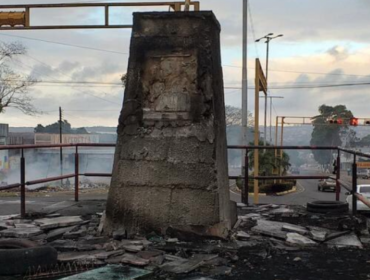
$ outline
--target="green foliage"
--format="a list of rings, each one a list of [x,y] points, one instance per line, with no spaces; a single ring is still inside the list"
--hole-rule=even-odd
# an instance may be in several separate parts
[[[319,108],[319,115],[313,118],[313,124],[314,128],[312,134],[310,144],[313,146],[342,146],[341,133],[346,133],[349,129],[348,127],[350,119],[353,115],[351,111],[347,109],[345,105],[338,105],[333,107],[325,105],[321,105]],[[322,165],[327,165],[331,164],[332,160],[332,151],[328,151],[314,150],[313,153],[315,160]],[[331,119],[337,119],[339,118],[343,119],[343,125],[334,125],[336,124],[329,125],[328,121]]]
[[[284,181],[281,183],[276,183],[275,184],[273,180],[272,181],[268,181],[264,182],[260,181],[259,188],[259,192],[262,193],[268,193],[266,194],[273,193],[282,192],[290,190],[295,186],[296,186],[296,180],[288,180]],[[248,192],[251,193],[254,191],[254,187],[253,180],[249,180],[248,188]],[[244,186],[243,185],[243,181],[240,177],[236,182],[237,187],[241,190]]]
[[[280,168],[278,167],[282,168],[283,172],[281,173],[285,174],[291,165],[289,156],[287,153],[283,152],[283,156],[281,159],[275,157],[275,150],[273,149],[264,150],[260,149],[258,153],[259,153],[259,173],[268,176],[273,174],[273,169]],[[254,151],[249,151],[249,168],[252,169],[254,165]],[[258,145],[263,146],[263,142],[261,140]],[[271,145],[267,143],[267,147]],[[253,146],[253,143],[249,144]]]
[[[34,128],[35,133],[47,133],[58,134],[60,130],[60,125],[59,121],[58,121],[45,127],[40,124],[39,123],[35,129]],[[72,129],[71,125],[67,120],[63,120],[65,121],[62,121],[62,130],[63,134],[88,134],[87,130],[84,128],[80,128]]]

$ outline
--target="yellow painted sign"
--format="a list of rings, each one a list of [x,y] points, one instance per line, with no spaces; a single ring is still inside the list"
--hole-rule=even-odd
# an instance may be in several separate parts
[[[359,168],[370,169],[370,162],[357,162],[357,167]]]

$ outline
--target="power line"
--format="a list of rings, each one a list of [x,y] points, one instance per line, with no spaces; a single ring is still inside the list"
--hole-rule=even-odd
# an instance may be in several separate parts
[[[253,40],[255,48],[256,56],[258,58],[260,57],[259,54],[257,46],[256,41],[255,31],[253,18],[251,8],[250,1],[247,1],[249,17],[251,25],[252,34],[253,36]]]
[[[117,51],[102,49],[84,46],[77,45],[59,42],[47,40],[36,38],[27,37],[15,35],[0,33],[0,36],[6,36],[11,37],[24,39],[29,40],[38,41],[47,43],[60,45],[65,46],[78,48],[104,52],[118,54],[128,55],[128,53],[125,53]]]
[[[75,89],[78,91],[82,93],[104,101],[121,106],[121,105],[113,101],[97,96],[90,93],[88,93],[78,89]],[[43,62],[37,59],[32,57],[33,56],[25,55],[28,57],[44,65],[53,68],[48,64]],[[59,70],[57,69],[58,72],[62,75],[66,77],[69,77],[63,73]]]
[[[128,55],[130,54],[122,52],[116,51],[103,49],[90,47],[71,44],[47,40],[36,38],[27,37],[15,35],[0,33],[0,36],[5,36],[19,38],[23,39],[43,42],[47,43],[60,45],[65,46],[74,47],[78,48],[104,52],[118,54]],[[276,72],[290,73],[303,74],[316,75],[339,76],[343,76],[362,77],[366,77],[370,76],[370,75],[364,75],[346,74],[334,73],[312,72],[297,71],[289,70],[279,70],[269,69],[269,71]],[[242,67],[241,66],[231,65],[222,65],[225,67],[233,68],[237,68],[241,69]],[[252,25],[253,38],[255,38],[253,22]],[[258,58],[259,56],[258,51],[256,48],[257,56]],[[247,68],[250,69],[256,69],[254,68]]]

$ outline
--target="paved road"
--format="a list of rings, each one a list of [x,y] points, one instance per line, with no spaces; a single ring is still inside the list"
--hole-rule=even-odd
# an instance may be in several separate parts
[[[259,203],[289,204],[292,205],[304,205],[308,202],[316,200],[335,200],[335,193],[331,192],[320,192],[317,190],[318,180],[298,180],[298,191],[294,193],[283,196],[259,196]],[[59,202],[69,200],[73,200],[73,194],[67,195],[52,195],[51,197],[28,197],[26,201],[27,202],[26,209],[28,211],[37,211],[46,206]],[[19,197],[0,197],[0,215],[20,214],[20,201]],[[105,199],[108,196],[100,194],[98,195],[80,194],[81,200]],[[231,200],[238,202],[241,202],[240,194],[231,193]],[[342,188],[341,200],[345,201],[345,194],[346,190]],[[359,184],[363,184],[365,183],[370,184],[370,180],[359,180]],[[350,177],[343,174],[342,179],[350,182]],[[305,175],[310,174],[312,175],[316,173],[311,171],[301,172]],[[253,203],[253,197],[250,197],[250,203]]]
[[[63,201],[74,201],[73,195],[55,195],[48,197],[30,197],[26,199],[26,213],[34,212],[38,211],[45,207],[49,205]],[[0,197],[0,216],[3,215],[20,214],[20,197]],[[106,199],[108,195],[98,194],[91,195],[87,194],[80,194],[80,200],[89,200]]]
[[[259,196],[259,203],[267,203],[297,205],[304,205],[308,202],[316,200],[335,200],[335,192],[319,192],[317,189],[318,184],[318,180],[299,180],[297,182],[298,188],[297,192],[290,194],[282,196]],[[231,193],[231,199],[237,202],[241,202],[241,198],[239,194]],[[312,170],[310,171],[303,171],[300,175],[318,175],[316,171]],[[342,180],[346,181],[350,184],[352,178],[346,175],[346,174],[342,173]],[[341,195],[340,197],[341,201],[345,201],[346,197],[345,193],[348,191],[342,188]],[[370,180],[359,179],[357,184],[370,184]],[[250,203],[253,203],[253,197],[250,197]]]
[[[287,204],[290,205],[306,205],[308,202],[316,200],[335,200],[335,192],[320,192],[317,190],[318,180],[299,180],[297,184],[297,192],[290,194],[282,196],[259,196],[259,203]],[[240,195],[235,193],[231,193],[231,199],[237,202],[241,202]],[[343,189],[341,195],[341,200],[345,202],[345,192]],[[253,201],[253,197],[250,197],[250,203],[254,202]]]

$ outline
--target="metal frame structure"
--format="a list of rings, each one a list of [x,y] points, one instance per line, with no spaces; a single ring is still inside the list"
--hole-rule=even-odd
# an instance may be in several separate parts
[[[301,179],[309,179],[311,180],[326,179],[330,178],[336,180],[336,185],[335,200],[340,201],[340,192],[342,186],[352,194],[352,210],[353,214],[357,214],[357,200],[359,200],[370,208],[370,201],[357,192],[357,159],[360,157],[364,157],[370,159],[370,155],[338,147],[325,146],[321,147],[315,146],[228,146],[228,149],[241,149],[246,151],[245,166],[244,176],[229,176],[229,179],[237,180],[241,178],[244,179],[244,183],[242,191],[242,202],[248,205],[248,185],[249,179],[253,179],[254,183],[259,180],[264,180]],[[248,152],[252,150],[256,151],[263,150],[272,150],[270,149],[291,150],[333,150],[337,151],[337,163],[338,169],[335,177],[329,175],[323,175],[315,176],[311,175],[305,176],[284,176],[280,175],[268,176],[249,176]],[[342,180],[340,177],[340,152],[348,153],[353,155],[352,174],[352,184],[350,185]],[[254,201],[258,200],[258,192],[254,194]]]
[[[336,201],[340,201],[340,190],[342,186],[353,194],[353,213],[357,213],[357,200],[361,201],[366,205],[370,207],[370,202],[357,192],[357,158],[362,157],[370,159],[370,155],[338,147],[288,146],[228,146],[228,149],[237,149],[245,151],[245,165],[244,176],[229,176],[229,180],[244,179],[244,184],[242,190],[242,203],[249,204],[248,193],[248,183],[250,179],[254,180],[258,185],[258,180],[305,179],[314,179],[314,180],[331,178],[337,181],[335,197]],[[10,145],[0,146],[0,150],[20,150],[20,182],[0,187],[0,191],[19,188],[20,192],[20,202],[21,216],[25,218],[26,212],[26,186],[28,186],[62,180],[60,179],[74,178],[75,182],[74,197],[75,201],[79,201],[79,176],[94,177],[111,177],[112,173],[80,173],[79,166],[79,148],[90,147],[101,148],[108,147],[115,148],[116,144],[89,144],[84,143],[80,144],[67,144],[45,145]],[[340,153],[348,153],[353,155],[352,174],[352,185],[340,179],[340,167],[334,179],[330,174],[326,175],[282,176],[278,175],[274,176],[263,176],[257,175],[253,176],[249,176],[249,160],[248,155],[250,151],[271,150],[271,149],[292,150],[337,150],[337,166],[340,166]],[[73,174],[63,174],[60,176],[40,179],[29,181],[26,180],[26,159],[24,153],[25,150],[38,149],[46,149],[49,148],[75,148],[75,169]],[[258,198],[258,187],[255,194],[254,201]]]
[[[259,95],[260,91],[263,91],[265,96],[267,96],[267,81],[265,76],[259,59],[257,58],[255,62],[255,116],[254,123],[255,121],[254,134],[254,145],[259,146],[259,108]],[[258,150],[254,149],[254,170],[255,174],[259,174],[259,155]],[[254,203],[257,204],[258,202],[258,197],[259,189],[258,182],[256,179],[254,182]],[[248,158],[248,152],[246,152],[245,157]],[[246,183],[248,186],[248,180],[245,179]],[[244,175],[247,177],[247,174]],[[266,137],[266,135],[263,136]]]
[[[116,144],[90,144],[83,143],[79,144],[67,144],[45,145],[8,145],[0,146],[0,150],[20,150],[20,183],[13,184],[0,187],[0,191],[13,189],[20,188],[21,212],[21,216],[25,218],[26,212],[26,186],[29,186],[71,178],[75,178],[75,201],[79,201],[79,176],[94,177],[111,177],[113,174],[99,173],[80,173],[79,168],[79,147],[116,147]],[[63,148],[75,148],[75,172],[72,174],[61,174],[61,176],[39,179],[30,181],[26,181],[26,161],[24,153],[25,150],[38,149],[44,149],[47,148],[61,148],[61,152]]]
[[[124,25],[122,24],[116,24],[114,25],[110,24],[110,8],[117,7],[168,7],[176,12],[181,12],[183,6],[185,11],[189,11],[190,7],[194,7],[194,11],[200,11],[200,2],[198,1],[193,2],[189,0],[184,1],[186,2],[138,2],[116,3],[74,3],[66,4],[68,3],[58,4],[29,4],[7,5],[0,5],[0,13],[8,13],[3,10],[17,10],[15,13],[22,15],[22,24],[17,23],[18,27],[14,26],[8,26],[4,27],[0,25],[0,30],[32,30],[55,29],[89,29],[112,28],[132,28],[131,24]],[[32,16],[31,11],[39,9],[55,9],[58,8],[102,8],[105,10],[104,19],[104,24],[98,25],[47,25],[35,26],[31,24]]]

